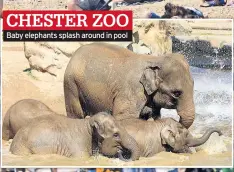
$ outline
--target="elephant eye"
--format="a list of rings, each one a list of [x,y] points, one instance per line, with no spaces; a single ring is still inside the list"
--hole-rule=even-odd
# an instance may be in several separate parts
[[[119,133],[114,133],[113,136],[114,137],[116,138],[119,137]]]
[[[183,91],[178,90],[174,90],[173,92],[172,90],[172,94],[176,97],[177,97],[177,98],[181,96],[182,92]]]

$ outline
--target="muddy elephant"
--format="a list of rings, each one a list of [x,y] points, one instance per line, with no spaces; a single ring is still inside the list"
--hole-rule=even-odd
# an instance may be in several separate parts
[[[139,157],[139,148],[135,140],[122,128],[116,123],[114,117],[107,113],[103,112],[100,112],[92,117],[85,119],[73,119],[60,115],[53,114],[45,116],[37,117],[30,122],[27,126],[23,127],[18,131],[13,139],[12,143],[10,147],[10,152],[17,155],[44,154],[58,154],[63,156],[72,157],[86,157],[91,156],[98,152],[106,156],[115,157],[119,156],[121,158],[122,149],[126,149],[131,152],[131,160],[137,160]],[[105,139],[112,140],[112,144],[108,147],[112,147],[109,152],[107,148],[105,149],[107,142],[105,142]]]
[[[48,107],[48,106],[41,102],[37,100],[31,99],[22,99],[11,106],[6,113],[3,121],[2,134],[3,141],[4,140],[14,139],[13,138],[20,128],[27,125],[30,121],[36,117],[42,116],[45,115],[55,114],[55,112]]]
[[[223,133],[219,129],[215,128],[211,128],[207,130],[201,138],[194,138],[190,132],[178,122],[171,118],[164,118],[154,121],[148,121],[137,119],[129,119],[120,121],[120,125],[124,127],[128,133],[130,135],[136,140],[140,148],[140,155],[143,157],[150,157],[160,152],[165,151],[170,151],[176,153],[191,153],[190,147],[194,147],[199,146],[205,143],[213,132],[217,132],[220,136]],[[112,143],[112,139],[105,140],[106,144],[106,149],[110,150],[112,148],[107,145]],[[128,151],[122,151],[125,152],[120,155],[123,155],[122,159],[129,157]]]
[[[136,118],[149,119],[150,117],[157,119],[160,115],[161,108],[173,109],[177,109],[177,112],[180,117],[180,121],[187,129],[191,126],[194,120],[195,112],[193,94],[194,83],[190,73],[189,65],[183,55],[177,54],[170,54],[162,56],[153,56],[136,54],[131,51],[113,44],[101,43],[92,43],[81,47],[76,51],[67,66],[64,77],[64,91],[67,116],[71,118],[83,118],[88,115],[92,115],[98,112],[103,111],[111,113],[117,120],[121,120],[129,118]]]

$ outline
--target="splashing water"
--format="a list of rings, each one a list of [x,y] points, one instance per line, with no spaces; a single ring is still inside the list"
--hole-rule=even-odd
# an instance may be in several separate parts
[[[223,128],[223,132],[227,135],[231,135],[232,117],[232,72],[230,71],[222,71],[218,70],[206,69],[193,68],[191,69],[194,79],[195,83],[194,96],[196,107],[196,115],[195,126],[199,127],[204,128],[204,123],[208,127],[215,127]]]
[[[229,70],[225,71],[208,69],[203,69],[195,67],[191,67],[191,72],[194,79],[194,97],[196,114],[195,119],[193,126],[194,133],[199,133],[206,128],[211,127],[216,127],[220,128],[225,135],[231,136],[232,130],[232,90],[233,92],[232,83],[232,72]],[[162,113],[164,117],[165,116],[169,116],[178,119],[179,118],[175,110],[169,110],[163,109]]]

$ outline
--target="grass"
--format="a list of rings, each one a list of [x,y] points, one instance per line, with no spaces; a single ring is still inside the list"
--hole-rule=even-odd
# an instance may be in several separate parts
[[[23,72],[26,72],[28,76],[32,78],[32,79],[39,80],[37,77],[33,76],[32,71],[32,69],[30,68],[26,68],[28,69],[23,70]]]

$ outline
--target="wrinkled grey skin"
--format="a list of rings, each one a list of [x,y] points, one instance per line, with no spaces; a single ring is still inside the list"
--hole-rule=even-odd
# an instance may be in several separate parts
[[[6,113],[3,121],[2,134],[3,141],[4,140],[14,139],[13,138],[19,129],[28,124],[28,122],[29,122],[36,117],[44,115],[47,115],[54,114],[53,110],[52,110],[47,106],[43,103],[39,101],[31,99],[24,99],[17,102],[10,107]]]
[[[191,126],[194,120],[195,110],[193,96],[193,80],[190,74],[189,66],[183,55],[177,54],[170,54],[163,56],[153,56],[136,54],[124,48],[115,45],[103,43],[93,43],[85,45],[78,49],[74,54],[67,66],[64,77],[64,91],[67,116],[71,118],[84,118],[88,115],[92,115],[98,112],[103,111],[111,112],[117,120],[121,120],[131,118],[137,118],[148,119],[152,117],[156,120],[160,115],[161,108],[176,109],[180,117],[180,121],[187,129]]]
[[[13,139],[10,149],[10,152],[17,155],[44,154],[58,154],[63,156],[72,157],[85,157],[93,155],[97,152],[101,153],[108,156],[116,156],[121,155],[121,151],[123,148],[128,150],[132,153],[130,159],[135,160],[139,158],[139,148],[135,140],[122,128],[116,123],[113,117],[109,114],[101,112],[90,118],[86,119],[71,119],[61,115],[53,114],[45,116],[37,117],[31,120],[27,125],[23,127],[18,131]],[[109,142],[108,146],[112,148],[109,152],[108,149],[103,149],[106,145],[105,139],[113,140],[111,144]]]
[[[149,157],[163,151],[171,151],[177,153],[191,153],[189,147],[199,146],[205,143],[213,132],[217,132],[220,135],[222,135],[221,130],[214,128],[208,129],[201,138],[194,138],[189,131],[185,128],[178,122],[171,118],[162,118],[164,119],[159,119],[155,121],[147,121],[139,119],[129,119],[119,122],[127,131],[137,142],[140,148],[140,153],[142,157]],[[105,148],[110,151],[112,149],[108,146],[111,145],[113,140],[108,140],[109,145],[107,144]],[[123,153],[123,157],[124,156],[128,155],[126,154]],[[121,158],[124,159],[124,157]]]

